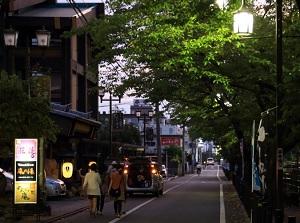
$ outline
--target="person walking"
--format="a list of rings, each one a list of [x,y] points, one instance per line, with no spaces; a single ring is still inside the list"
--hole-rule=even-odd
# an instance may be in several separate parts
[[[90,210],[90,214],[91,218],[92,216],[96,217],[96,212],[97,198],[100,197],[100,187],[102,186],[102,182],[99,174],[97,171],[97,166],[96,164],[92,164],[90,168],[90,172],[89,172],[85,175],[83,187],[88,197]]]
[[[116,161],[112,161],[111,165],[109,166],[107,172],[109,176],[113,173],[116,172],[117,162]]]
[[[86,161],[82,168],[79,169],[78,172],[81,179],[81,187],[80,196],[82,197],[84,196],[84,192],[83,188],[84,180],[86,173],[90,171],[90,167],[89,167],[87,162]]]
[[[108,192],[108,184],[109,176],[107,172],[106,173],[105,168],[104,166],[101,168],[99,168],[99,172],[101,179],[102,183],[102,187],[101,185],[100,190],[101,195],[97,200],[97,215],[102,215],[102,212],[104,207],[105,197]]]
[[[109,192],[111,188],[113,189],[117,189],[119,186],[121,192],[119,197],[115,197],[114,200],[114,209],[116,217],[119,218],[121,217],[122,203],[124,200],[125,202],[125,188],[126,178],[123,172],[123,169],[121,165],[118,165],[117,170],[115,173],[112,173],[108,191]]]

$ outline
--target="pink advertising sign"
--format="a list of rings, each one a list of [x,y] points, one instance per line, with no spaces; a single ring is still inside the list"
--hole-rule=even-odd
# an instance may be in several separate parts
[[[16,139],[15,142],[15,161],[37,161],[37,147],[38,143],[37,139]]]
[[[15,162],[14,185],[14,204],[23,204],[27,203],[31,204],[33,203],[37,203],[37,175],[38,155],[37,151],[38,151],[38,139],[15,139]]]

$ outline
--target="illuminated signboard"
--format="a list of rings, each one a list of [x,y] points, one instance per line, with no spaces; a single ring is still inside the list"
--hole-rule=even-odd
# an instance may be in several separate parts
[[[15,139],[15,162],[14,185],[14,203],[16,204],[33,203],[37,203],[37,178],[38,152],[37,154],[38,148],[38,139]]]
[[[180,137],[161,137],[161,145],[165,146],[169,146],[173,145],[178,146],[182,145],[180,143]]]

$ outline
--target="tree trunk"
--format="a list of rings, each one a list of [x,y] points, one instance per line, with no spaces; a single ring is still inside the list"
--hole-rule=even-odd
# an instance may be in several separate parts
[[[182,167],[182,163],[178,163],[177,174],[178,176],[182,176],[182,172],[183,168]]]

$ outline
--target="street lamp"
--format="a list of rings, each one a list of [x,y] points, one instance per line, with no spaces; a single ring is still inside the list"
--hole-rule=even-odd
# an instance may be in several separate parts
[[[19,32],[15,30],[10,27],[10,29],[4,29],[3,32],[4,42],[5,46],[10,47],[17,47],[18,38],[19,36]],[[37,45],[40,47],[48,47],[50,43],[50,41],[51,33],[43,28],[43,30],[36,30]],[[44,139],[42,136],[39,140],[40,147],[39,150],[39,172],[38,179],[42,179],[44,175]],[[30,46],[28,43],[27,48],[27,59],[26,57],[27,70],[25,67],[26,78],[29,79],[30,77]],[[39,186],[37,190],[38,190],[38,200],[40,200],[40,194],[43,187],[44,189],[44,181],[42,180],[38,180],[38,184]],[[29,84],[28,93],[30,99],[30,86]],[[10,69],[8,69],[8,74],[10,71]],[[7,56],[10,58],[10,55]],[[9,62],[9,66],[10,68],[10,64]]]
[[[145,133],[146,128],[146,124],[147,118],[149,119],[150,122],[153,116],[153,110],[149,110],[148,112],[148,117],[145,115],[147,115],[146,113],[141,114],[141,112],[142,111],[138,110],[136,112],[136,116],[138,119],[138,123],[141,116],[142,115],[143,115],[143,139],[144,149],[146,146],[146,131]]]
[[[283,97],[283,93],[280,88],[280,86],[283,82],[283,77],[282,44],[282,0],[277,0],[276,3],[276,202],[277,212],[278,216],[276,216],[276,222],[282,222],[284,214],[283,199],[283,147],[282,149],[283,143],[283,137],[282,139],[283,131],[283,127],[280,121],[282,118],[281,104]],[[243,35],[243,30],[235,29],[236,25],[236,18],[234,18],[234,33],[237,34]],[[240,27],[246,27],[245,22],[249,22],[249,20],[243,20],[239,22],[245,24]],[[253,29],[253,23],[250,27]],[[252,18],[252,24],[253,20]]]
[[[42,30],[38,30],[36,31],[37,45],[40,47],[49,47],[50,44],[51,32],[47,30],[46,31],[44,27],[43,28]],[[4,29],[3,31],[4,37],[4,41],[6,46],[11,46],[16,47],[17,45],[18,36],[19,32],[11,28],[9,29]]]
[[[37,41],[37,45],[41,47],[49,47],[50,43],[51,33],[47,30],[45,30],[44,25],[42,30],[37,30],[36,33]]]
[[[234,33],[239,35],[244,36],[251,35],[253,32],[253,15],[244,5],[244,1],[242,1],[242,5],[236,12],[235,11],[233,16],[234,18],[234,28],[233,26]]]
[[[102,103],[104,101],[109,101],[109,112],[110,110],[109,119],[109,137],[110,155],[111,159],[113,155],[112,142],[112,101],[119,101],[120,104],[121,102],[121,96],[118,96],[118,99],[111,97],[113,96],[111,92],[109,92],[109,99],[103,99],[105,92],[103,87],[100,87],[98,91],[98,93],[100,97],[100,102]]]
[[[3,32],[5,46],[10,47],[17,47],[18,38],[19,36],[19,32],[15,30],[10,27],[9,29],[4,29]],[[43,29],[39,30],[36,31],[36,35],[37,45],[39,47],[45,48],[43,47],[49,47],[50,44],[51,32],[47,30],[43,27]],[[26,73],[26,78],[30,78],[30,46],[28,41],[27,44],[27,55],[26,62],[27,66]]]
[[[9,29],[5,29],[3,30],[4,36],[5,47],[6,46],[11,46],[15,47],[17,46],[18,34],[19,34],[18,31],[15,30],[11,28]]]

